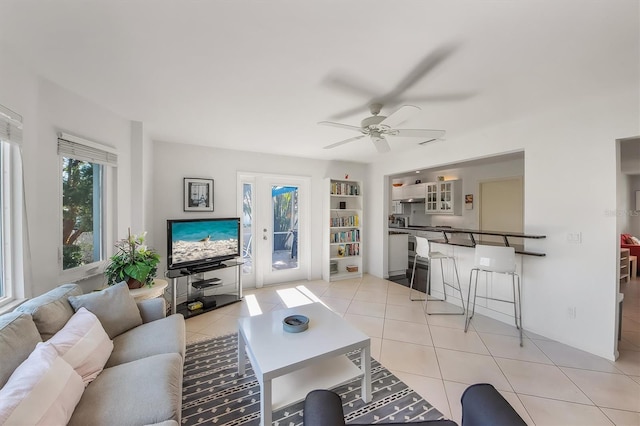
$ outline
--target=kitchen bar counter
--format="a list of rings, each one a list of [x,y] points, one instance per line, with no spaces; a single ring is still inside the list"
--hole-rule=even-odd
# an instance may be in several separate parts
[[[402,228],[398,228],[389,226],[389,232],[403,232],[415,231],[436,232],[441,233],[443,238],[431,241],[437,243],[468,247],[472,248],[476,246],[476,236],[497,236],[502,238],[502,243],[494,242],[481,242],[481,244],[506,246],[515,248],[516,253],[534,256],[545,256],[545,253],[534,252],[525,250],[522,245],[515,244],[511,244],[508,239],[509,238],[543,239],[547,236],[513,232],[483,231],[470,229],[435,226],[410,226]]]

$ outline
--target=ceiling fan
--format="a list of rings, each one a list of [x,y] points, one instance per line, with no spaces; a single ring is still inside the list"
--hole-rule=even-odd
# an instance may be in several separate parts
[[[331,88],[360,97],[364,97],[367,101],[364,106],[361,104],[347,110],[339,112],[331,116],[332,120],[345,118],[360,111],[365,107],[375,103],[392,107],[405,103],[426,102],[436,102],[459,101],[467,99],[476,94],[472,92],[465,92],[423,95],[404,95],[407,91],[450,57],[457,48],[457,43],[448,43],[437,48],[427,55],[413,67],[407,75],[388,91],[381,90],[366,84],[361,76],[353,76],[338,72],[332,73],[323,80],[323,84]]]
[[[356,126],[326,121],[319,122],[318,124],[336,127],[356,131],[362,133],[361,135],[337,142],[324,147],[324,149],[330,149],[357,140],[361,139],[368,135],[371,139],[376,149],[380,153],[384,153],[390,151],[390,147],[385,136],[410,137],[419,137],[425,139],[424,143],[443,137],[446,131],[442,130],[418,129],[400,129],[395,127],[404,122],[412,115],[421,110],[417,106],[404,105],[388,116],[379,115],[383,105],[379,103],[374,103],[369,106],[372,116],[362,119],[360,127]]]

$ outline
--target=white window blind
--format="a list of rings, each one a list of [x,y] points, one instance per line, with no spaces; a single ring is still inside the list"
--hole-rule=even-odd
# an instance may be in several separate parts
[[[0,104],[0,140],[2,140],[18,144],[22,143],[22,117],[18,114],[5,107]]]
[[[68,134],[60,133],[58,139],[58,154],[62,156],[69,157],[80,160],[116,167],[118,158],[117,151],[113,148],[103,145]]]

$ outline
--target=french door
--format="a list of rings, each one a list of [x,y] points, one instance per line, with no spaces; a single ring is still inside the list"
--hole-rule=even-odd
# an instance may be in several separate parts
[[[308,198],[309,178],[302,177],[247,173],[238,173],[238,194],[242,195],[238,201],[238,209],[240,213],[243,232],[243,279],[246,284],[255,284],[256,287],[283,282],[306,279],[309,275],[308,222]]]

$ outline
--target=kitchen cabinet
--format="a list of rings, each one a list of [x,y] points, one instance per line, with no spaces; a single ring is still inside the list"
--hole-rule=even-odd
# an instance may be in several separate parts
[[[402,199],[403,191],[403,186],[392,186],[392,195],[391,199],[394,201],[398,201]]]
[[[421,183],[419,184],[407,185],[400,188],[403,188],[402,194],[404,199],[425,198],[426,192],[426,184]]]
[[[393,200],[392,203],[391,213],[394,214],[404,214],[404,205],[398,200]]]
[[[426,183],[425,194],[425,214],[462,215],[462,199],[461,201],[462,184],[462,180],[450,180],[448,181],[442,181]]]
[[[419,184],[415,184],[405,185],[398,187],[392,187],[392,201],[403,200],[413,198],[425,198],[425,194],[426,186],[423,182]]]

